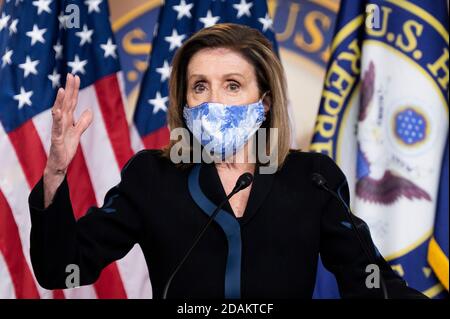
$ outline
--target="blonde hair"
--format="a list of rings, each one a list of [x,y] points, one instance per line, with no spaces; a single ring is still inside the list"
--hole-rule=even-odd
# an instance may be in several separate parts
[[[266,135],[266,152],[270,154],[274,147],[278,147],[278,168],[282,166],[289,152],[290,142],[290,125],[288,113],[286,81],[283,67],[280,60],[273,50],[271,42],[261,33],[257,30],[243,25],[228,23],[222,23],[201,30],[188,39],[178,50],[173,59],[172,66],[172,71],[169,84],[169,97],[168,124],[171,129],[182,127],[186,128],[183,113],[183,108],[186,104],[187,84],[187,68],[192,57],[202,49],[226,48],[238,53],[253,65],[257,80],[260,95],[268,90],[271,101],[271,106],[262,127],[278,129],[278,136],[277,145],[270,145],[270,133]],[[170,158],[170,150],[178,141],[171,140],[169,145],[165,148],[163,153],[165,157]]]

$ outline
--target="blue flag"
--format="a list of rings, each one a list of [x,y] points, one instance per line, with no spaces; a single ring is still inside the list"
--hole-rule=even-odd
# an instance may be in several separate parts
[[[428,260],[436,275],[448,292],[449,288],[449,211],[449,199],[448,195],[449,191],[449,142],[447,136],[447,142],[442,164],[441,176],[439,186],[439,193],[436,212],[435,227],[433,237],[430,241],[428,253]]]
[[[324,153],[335,159],[345,173],[349,182],[353,211],[368,223],[375,243],[382,254],[392,267],[412,287],[431,297],[439,298],[446,295],[446,289],[436,276],[427,260],[430,239],[435,232],[435,247],[439,247],[437,236],[438,227],[448,238],[448,206],[445,213],[447,221],[440,222],[440,211],[436,217],[436,210],[442,159],[448,132],[448,117],[449,45],[447,1],[396,1],[392,0],[354,1],[343,0],[337,20],[335,34],[331,48],[331,53],[312,142],[311,150]],[[334,298],[339,296],[334,278],[320,265],[314,297],[319,298]],[[448,289],[448,260],[447,256],[447,285]]]

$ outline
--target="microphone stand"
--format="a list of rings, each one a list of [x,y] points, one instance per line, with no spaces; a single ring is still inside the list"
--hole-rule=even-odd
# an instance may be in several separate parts
[[[353,214],[350,208],[339,194],[329,188],[328,188],[326,180],[323,176],[317,173],[312,174],[312,179],[315,184],[329,193],[335,198],[337,199],[340,204],[344,207],[349,220],[360,244],[366,256],[371,262],[373,264],[378,265],[373,255],[370,251],[365,240],[363,240],[362,236],[359,230],[356,225],[355,221],[353,217]],[[380,285],[382,289],[383,297],[385,299],[389,299],[387,290],[385,282],[382,274],[380,270]]]

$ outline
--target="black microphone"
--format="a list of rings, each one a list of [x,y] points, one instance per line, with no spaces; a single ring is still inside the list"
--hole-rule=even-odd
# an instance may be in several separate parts
[[[314,184],[319,187],[321,188],[324,184],[326,187],[327,183],[325,179],[321,174],[317,173],[313,173],[311,176],[311,178]]]
[[[238,179],[235,186],[229,196],[231,197],[232,196],[241,190],[245,189],[246,188],[251,184],[253,180],[253,176],[251,173],[247,172],[243,174],[242,174]]]
[[[172,273],[167,282],[164,288],[162,299],[166,299],[169,288],[172,281],[176,274],[182,266],[203,235],[218,213],[228,200],[237,193],[242,190],[248,187],[252,183],[253,179],[253,175],[247,172],[241,175],[238,179],[235,186],[232,191],[216,208],[210,217],[207,223],[203,228],[197,235],[192,245],[187,252],[183,258]]]
[[[325,190],[338,200],[341,204],[341,205],[345,207],[345,210],[351,223],[352,227],[365,254],[372,264],[378,265],[376,259],[373,255],[371,250],[368,247],[355,223],[354,216],[350,208],[347,204],[342,198],[340,194],[337,193],[328,187],[327,180],[321,174],[317,173],[312,173],[311,178],[312,182],[318,187]],[[383,276],[382,272],[380,270],[380,282],[384,299],[389,299],[387,290]]]

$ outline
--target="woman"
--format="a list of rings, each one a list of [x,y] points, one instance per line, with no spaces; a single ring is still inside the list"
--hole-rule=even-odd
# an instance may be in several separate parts
[[[366,268],[371,262],[349,221],[341,202],[311,182],[311,173],[318,173],[326,179],[330,189],[342,188],[344,198],[348,203],[349,197],[344,175],[331,159],[319,154],[289,151],[290,140],[287,110],[286,86],[282,67],[269,42],[258,31],[240,25],[222,24],[202,30],[187,40],[174,57],[170,86],[170,105],[168,117],[170,128],[189,128],[189,134],[182,134],[163,152],[147,150],[136,154],[123,169],[121,182],[107,193],[103,207],[90,209],[85,216],[76,221],[73,216],[66,177],[67,168],[76,151],[81,135],[88,127],[92,119],[91,112],[84,113],[75,125],[73,117],[79,86],[79,78],[68,75],[65,89],[59,89],[53,110],[52,141],[49,158],[42,178],[32,191],[29,200],[32,221],[31,242],[31,257],[37,280],[47,289],[65,288],[66,266],[71,263],[80,266],[81,285],[94,283],[104,267],[127,254],[134,244],[140,244],[146,259],[152,283],[154,298],[161,298],[169,278],[209,219],[212,212],[233,189],[239,176],[247,172],[254,174],[253,184],[232,196],[208,228],[174,277],[166,296],[171,298],[312,298],[319,252],[326,267],[335,274],[343,297],[383,297],[382,289],[368,288]],[[394,273],[381,256],[377,254],[376,261],[380,268],[389,297],[422,297],[420,293],[410,288]],[[187,149],[178,147],[182,141],[188,148],[188,157],[195,158],[193,140],[200,142],[210,157],[202,157],[202,163],[174,163],[177,156]],[[264,150],[277,155],[274,161],[262,163],[260,152],[251,152],[245,147],[252,144],[265,145]],[[364,241],[375,256],[376,249],[367,231],[362,231]],[[269,131],[265,139],[254,133],[265,128],[276,128],[278,132]],[[265,174],[262,169],[275,166],[274,174]],[[234,143],[226,140],[227,135],[233,137]],[[255,155],[256,161],[251,161],[249,155]],[[366,224],[356,219],[359,226]]]

